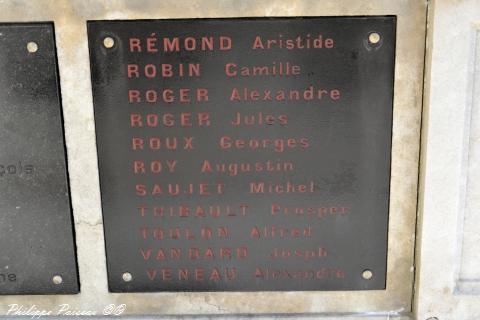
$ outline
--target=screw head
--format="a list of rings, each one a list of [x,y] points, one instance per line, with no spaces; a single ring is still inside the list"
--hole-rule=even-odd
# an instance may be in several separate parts
[[[115,40],[111,37],[108,37],[108,36],[104,38],[103,43],[104,47],[108,49],[112,48],[115,44]]]
[[[380,42],[381,38],[380,34],[376,32],[371,32],[373,33],[370,33],[368,37],[368,41],[372,44],[376,44]]]
[[[52,282],[57,285],[61,284],[63,282],[63,278],[59,275],[55,275],[52,279]]]
[[[370,270],[367,269],[362,272],[362,278],[366,280],[370,280],[373,276],[373,274],[371,270]]]
[[[124,282],[128,282],[132,281],[133,277],[131,273],[127,272],[126,272],[122,274],[122,278]]]
[[[37,43],[36,43],[32,41],[27,43],[27,51],[30,53],[34,53],[38,51],[38,47]]]

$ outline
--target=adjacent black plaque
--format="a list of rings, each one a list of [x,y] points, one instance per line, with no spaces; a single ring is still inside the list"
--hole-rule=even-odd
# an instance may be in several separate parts
[[[60,97],[53,23],[33,23],[31,24],[0,24],[0,163],[0,294],[60,294],[75,293],[79,291],[66,164]]]
[[[395,16],[373,17],[157,20],[147,21],[93,21],[88,23],[99,165],[110,290],[114,292],[150,291],[259,291],[300,290],[365,290],[386,288],[386,269],[395,37]]]

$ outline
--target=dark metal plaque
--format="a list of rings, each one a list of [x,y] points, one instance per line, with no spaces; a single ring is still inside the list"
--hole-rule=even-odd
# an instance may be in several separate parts
[[[187,291],[371,290],[386,288],[386,271],[395,40],[395,16],[362,17],[159,20],[141,21],[92,21],[88,23],[99,166],[110,291],[114,292]]]
[[[75,293],[79,291],[67,172],[55,44],[53,23],[30,23],[28,24],[0,24],[0,163],[0,294],[60,294]]]

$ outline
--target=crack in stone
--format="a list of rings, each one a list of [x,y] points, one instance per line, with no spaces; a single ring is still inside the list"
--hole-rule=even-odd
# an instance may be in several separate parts
[[[204,302],[208,305],[215,307],[218,310],[216,311],[221,311],[227,313],[229,313],[229,310],[221,307],[222,306],[217,305],[213,303],[211,303],[207,301],[207,297],[204,297]]]

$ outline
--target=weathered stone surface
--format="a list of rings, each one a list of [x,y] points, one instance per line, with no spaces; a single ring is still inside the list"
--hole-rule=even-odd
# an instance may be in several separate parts
[[[374,0],[317,1],[311,0],[229,1],[148,1],[24,0],[11,1],[0,0],[0,21],[55,21],[66,131],[66,135],[78,253],[81,293],[72,297],[60,296],[0,297],[0,314],[4,314],[11,303],[30,305],[35,304],[44,309],[55,309],[58,304],[69,303],[72,308],[101,311],[107,304],[127,304],[127,314],[177,314],[246,313],[368,313],[373,318],[385,318],[389,313],[392,318],[400,313],[408,313],[411,309],[416,206],[418,156],[421,107],[426,5],[425,1],[412,0],[396,1]],[[362,292],[191,293],[119,294],[108,294],[99,190],[86,28],[86,20],[107,19],[135,19],[264,16],[321,16],[326,15],[398,15],[393,132],[392,169],[387,290]]]
[[[419,265],[416,289],[416,313],[419,320],[434,317],[441,319],[478,319],[480,312],[480,284],[479,233],[480,211],[479,182],[480,93],[480,2],[476,0],[455,1],[447,0],[432,1],[429,11],[428,51],[426,65],[425,101],[421,171],[421,194],[419,206],[419,236],[417,259]]]

